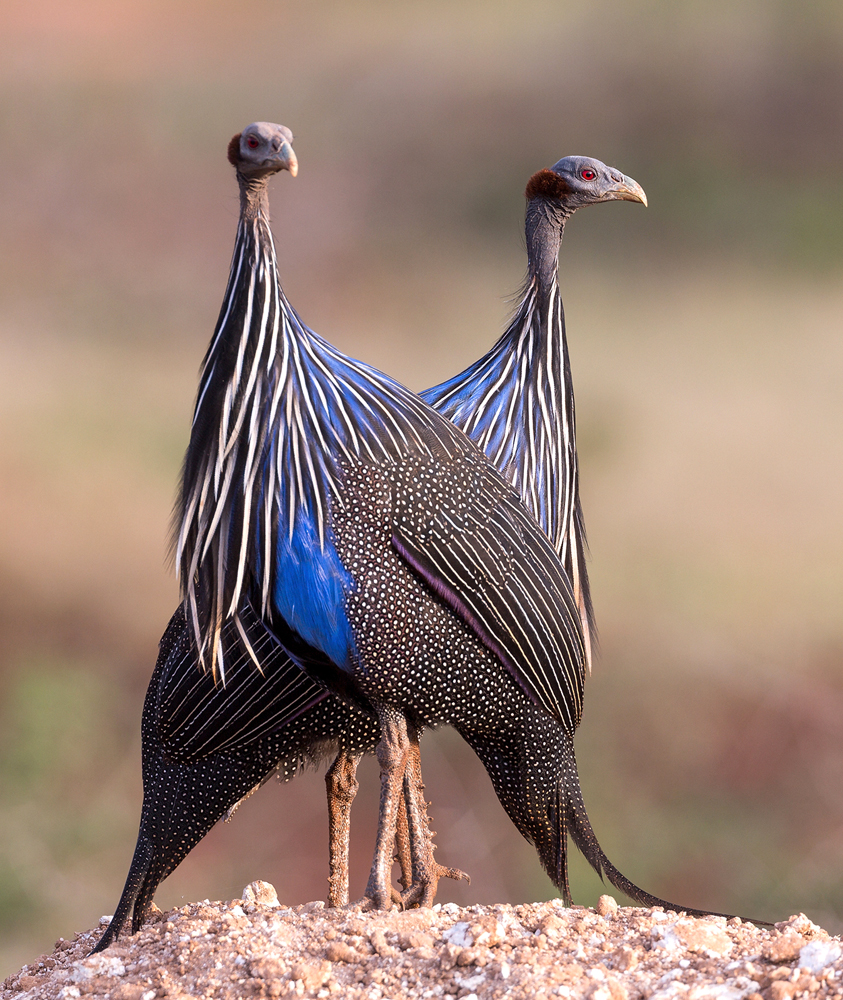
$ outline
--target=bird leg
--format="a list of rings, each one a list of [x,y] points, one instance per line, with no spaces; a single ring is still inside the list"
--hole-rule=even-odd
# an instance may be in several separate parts
[[[440,866],[433,858],[433,834],[430,830],[421,771],[418,729],[407,721],[403,713],[389,706],[378,706],[382,735],[376,751],[381,770],[381,792],[378,831],[374,859],[364,898],[377,909],[387,909],[392,902],[405,906],[430,906],[434,898],[441,877],[470,881],[469,876],[459,870]],[[401,883],[404,892],[398,896],[390,884],[393,860],[400,860],[402,871]]]
[[[381,739],[377,747],[376,754],[381,770],[381,790],[378,828],[374,858],[365,894],[376,909],[388,909],[392,902],[391,871],[394,857],[399,809],[403,793],[404,777],[408,761],[409,745],[406,720],[402,712],[388,705],[378,705],[378,712],[381,729]]]
[[[359,788],[355,773],[362,755],[352,755],[342,748],[325,775],[327,792],[329,821],[329,884],[328,907],[338,908],[347,905],[349,897],[349,858],[351,806]],[[412,859],[408,829],[406,805],[403,798],[399,801],[395,840],[395,859],[401,864],[401,888],[406,891],[413,883]],[[393,898],[400,903],[400,895],[396,893]]]
[[[399,803],[396,826],[394,860],[399,863],[401,869],[400,884],[404,892],[412,885],[413,879],[412,855],[406,798],[402,794]],[[401,903],[403,894],[399,894],[395,901]]]
[[[325,775],[327,791],[329,822],[329,883],[328,906],[336,908],[347,904],[349,889],[349,852],[351,807],[359,787],[356,777],[356,770],[362,755],[352,755],[342,748]]]
[[[425,907],[432,905],[440,878],[445,877],[470,882],[470,877],[460,870],[439,865],[434,859],[433,853],[436,846],[433,841],[436,832],[431,831],[421,772],[419,737],[418,731],[412,724],[408,724],[408,738],[409,744],[404,782],[404,799],[406,804],[412,862],[412,883],[409,887],[402,879],[404,890],[400,899],[406,908],[414,906]]]

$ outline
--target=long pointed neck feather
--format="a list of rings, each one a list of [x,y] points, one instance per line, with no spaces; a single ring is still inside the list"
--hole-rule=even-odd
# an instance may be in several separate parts
[[[242,487],[254,491],[260,442],[257,426],[265,406],[265,369],[272,343],[283,345],[280,329],[283,319],[278,296],[275,253],[268,227],[266,185],[247,184],[241,180],[241,212],[228,283],[214,334],[202,365],[190,443],[185,457],[181,494],[174,527],[177,566],[188,613],[202,662],[226,678],[219,637],[228,598],[241,590],[246,560],[242,557],[233,566],[228,557],[229,541],[238,533],[242,538],[257,513],[253,495],[243,498]]]
[[[440,451],[456,454],[466,447],[450,424],[437,418],[408,390],[368,366],[347,357],[309,330],[300,320],[281,290],[264,186],[241,184],[241,213],[228,282],[217,325],[203,364],[190,441],[185,458],[181,492],[174,523],[174,544],[183,594],[202,663],[225,678],[220,632],[226,618],[238,619],[238,609],[247,598],[263,616],[271,614],[279,547],[296,545],[296,559],[307,561],[309,553],[325,551],[331,504],[342,502],[340,463],[347,461],[389,462],[406,448],[431,455]]]
[[[528,272],[521,301],[505,333],[486,355],[456,377],[421,393],[422,398],[450,419],[480,446],[499,470],[514,485],[556,549],[570,577],[581,618],[589,668],[595,631],[585,558],[587,547],[579,497],[574,396],[568,355],[563,308],[558,285],[558,254],[567,214],[559,203],[536,197],[528,203],[526,226]]]

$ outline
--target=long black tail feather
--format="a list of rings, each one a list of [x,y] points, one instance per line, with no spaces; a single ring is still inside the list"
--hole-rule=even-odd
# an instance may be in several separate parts
[[[613,865],[602,849],[592,828],[583,799],[572,741],[570,741],[563,759],[563,774],[558,790],[563,800],[562,808],[565,818],[563,828],[601,879],[606,878],[612,885],[631,899],[645,907],[661,907],[666,910],[685,913],[698,917],[715,915],[730,918],[731,914],[719,913],[672,903],[648,892],[637,886]]]
[[[242,616],[251,644],[261,652],[262,674],[243,650],[236,656],[237,632],[231,625],[223,633],[228,665],[226,686],[216,685],[210,674],[202,673],[182,607],[174,614],[161,641],[158,660],[146,693],[142,717],[142,762],[144,797],[136,848],[127,880],[113,919],[95,950],[102,951],[122,933],[130,912],[134,932],[147,921],[155,891],[217,822],[229,815],[240,802],[273,775],[285,782],[333,746],[333,739],[340,737],[350,753],[361,753],[376,746],[380,731],[376,719],[341,701],[320,695],[291,718],[283,713],[290,696],[290,675],[300,673],[275,639],[270,646],[265,627],[247,606]],[[255,720],[254,728],[243,727],[241,716]]]
[[[682,912],[695,917],[717,916],[729,919],[736,915],[684,906],[662,899],[640,888],[614,866],[600,846],[587,814],[582,794],[572,740],[569,740],[563,760],[564,768],[560,791],[564,796],[564,809],[567,822],[567,831],[578,848],[602,880],[604,876],[612,885],[627,896],[644,907],[660,907],[668,911]],[[740,918],[761,926],[773,926],[770,922],[744,917]]]
[[[513,713],[511,726],[483,732],[460,731],[486,767],[502,805],[522,835],[536,847],[542,865],[567,906],[572,902],[568,878],[567,849],[569,836],[598,875],[636,903],[645,907],[657,907],[698,917],[717,916],[729,918],[734,915],[676,904],[643,890],[616,868],[601,848],[588,817],[582,795],[572,737],[560,725],[531,704],[523,709],[523,716]],[[753,923],[768,927],[767,922],[752,919]]]
[[[138,912],[137,903],[142,894],[147,883],[154,857],[154,848],[145,838],[139,837],[123,891],[110,923],[91,953],[101,952],[118,938],[133,908],[136,916]],[[148,901],[146,905],[147,911],[151,904],[152,894],[147,891]],[[152,892],[157,885],[160,880],[156,880]]]

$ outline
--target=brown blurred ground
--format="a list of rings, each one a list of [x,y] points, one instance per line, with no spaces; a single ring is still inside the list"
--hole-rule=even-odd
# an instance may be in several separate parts
[[[419,388],[452,374],[481,353],[501,329],[523,272],[522,190],[529,173],[571,152],[595,155],[631,174],[646,187],[652,207],[610,206],[579,213],[566,234],[561,267],[578,402],[584,499],[602,644],[578,744],[587,802],[605,849],[626,873],[655,893],[777,920],[802,909],[832,932],[843,926],[843,282],[843,11],[836,2],[658,3],[428,3],[88,2],[7,2],[0,11],[2,177],[0,226],[0,977],[115,906],[132,851],[140,802],[138,715],[158,639],[178,596],[165,556],[169,514],[200,362],[224,287],[238,205],[224,143],[252,119],[280,120],[295,130],[301,175],[274,183],[275,228],[287,294],[308,322],[340,346]],[[323,780],[310,773],[286,788],[268,786],[198,848],[158,893],[164,907],[195,898],[231,898],[256,877],[272,881],[286,903],[325,896]],[[452,732],[425,738],[425,770],[442,860],[470,870],[472,886],[444,887],[443,900],[502,902],[548,897],[553,889],[495,801],[483,771]],[[361,891],[374,832],[374,769],[369,766],[354,819],[355,878]],[[577,902],[594,903],[600,884],[578,865],[573,876]]]

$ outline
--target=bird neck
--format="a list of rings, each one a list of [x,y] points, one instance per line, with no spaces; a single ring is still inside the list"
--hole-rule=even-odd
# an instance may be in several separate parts
[[[536,283],[540,304],[546,304],[556,286],[558,279],[558,257],[565,224],[570,214],[560,203],[542,198],[534,198],[528,202],[525,225],[525,231],[528,259],[528,283]]]
[[[174,524],[175,551],[186,610],[202,663],[225,676],[220,640],[223,617],[230,607],[240,607],[251,575],[262,572],[261,555],[246,543],[251,516],[260,509],[254,495],[260,492],[259,463],[267,446],[266,414],[273,404],[277,412],[276,372],[284,366],[287,344],[283,297],[278,280],[274,245],[270,229],[266,179],[248,180],[239,174],[241,211],[227,286],[214,334],[203,363],[190,441],[185,457],[180,500]],[[245,504],[240,504],[234,484],[246,482],[251,492]]]
[[[568,558],[576,501],[576,461],[574,400],[567,354],[563,311],[557,283],[557,259],[563,224],[546,200],[533,198],[528,205],[527,228],[528,272],[521,301],[507,329],[489,352],[462,373],[422,393],[422,397],[461,428],[484,451],[495,466],[514,485],[564,561]]]
[[[529,201],[526,222],[528,270],[523,296],[509,327],[489,352],[459,375],[420,394],[425,400],[467,433],[513,485],[552,542],[570,577],[582,622],[588,661],[590,665],[593,619],[585,560],[586,544],[579,499],[574,397],[565,331],[564,313],[558,286],[558,256],[565,222],[571,213],[558,202],[538,197]]]
[[[547,373],[542,376],[538,388],[544,391],[546,411],[552,413],[556,425],[549,437],[547,467],[544,477],[548,493],[555,501],[554,517],[539,520],[560,555],[571,580],[580,615],[586,650],[586,661],[590,670],[594,625],[589,583],[585,562],[586,540],[579,497],[574,394],[567,345],[564,314],[558,283],[558,257],[566,223],[574,211],[560,200],[537,196],[528,201],[525,229],[528,258],[527,294],[524,303],[529,303],[531,292],[535,297],[534,310],[524,310],[523,329],[530,323],[535,325],[537,343],[543,346],[548,358]],[[562,446],[563,455],[554,449]]]
[[[238,171],[237,176],[240,192],[241,218],[246,219],[253,219],[261,215],[269,222],[268,182],[270,174],[262,177],[250,178],[245,177]]]

